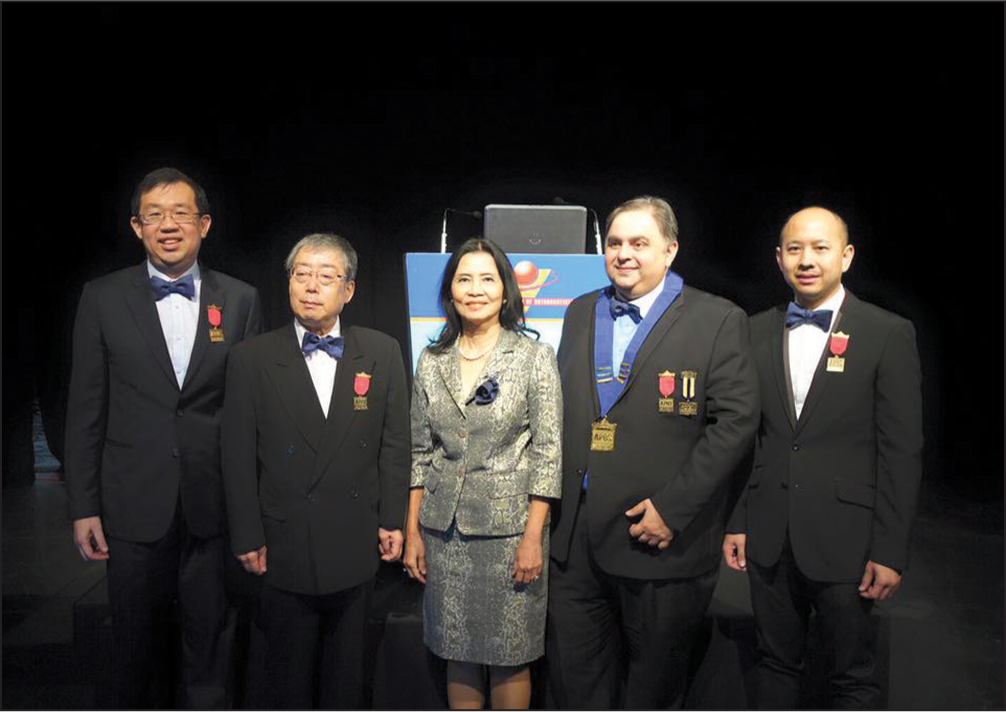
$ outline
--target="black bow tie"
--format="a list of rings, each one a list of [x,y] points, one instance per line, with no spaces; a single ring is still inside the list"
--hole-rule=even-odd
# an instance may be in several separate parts
[[[610,309],[613,319],[617,319],[622,316],[627,315],[637,324],[642,320],[641,312],[638,306],[628,302],[621,298],[616,292],[610,301]]]
[[[787,309],[786,322],[787,328],[793,328],[802,324],[812,324],[827,332],[830,328],[833,310],[819,310],[813,311],[804,309],[800,307],[794,302],[790,302]]]
[[[152,290],[156,301],[159,301],[172,293],[179,294],[191,300],[195,298],[195,287],[193,275],[188,274],[175,281],[168,281],[156,276],[150,276]]]
[[[322,350],[330,356],[337,360],[342,357],[344,349],[344,339],[340,337],[327,336],[323,338],[311,332],[305,332],[302,341],[302,352],[305,356],[317,350]]]

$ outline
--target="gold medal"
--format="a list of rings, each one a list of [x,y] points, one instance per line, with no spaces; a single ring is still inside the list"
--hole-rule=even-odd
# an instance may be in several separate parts
[[[592,427],[591,450],[599,452],[610,452],[615,450],[615,432],[618,424],[609,422],[606,416],[599,421],[593,422]]]
[[[698,412],[698,405],[694,401],[696,390],[697,372],[693,371],[681,371],[681,378],[682,382],[681,391],[681,395],[683,399],[679,404],[678,411],[679,415],[688,416],[695,416]]]

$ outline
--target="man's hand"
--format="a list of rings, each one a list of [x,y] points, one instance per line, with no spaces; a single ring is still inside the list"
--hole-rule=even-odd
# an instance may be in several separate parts
[[[885,600],[892,596],[901,584],[901,576],[896,570],[874,562],[872,560],[867,562],[864,574],[858,589],[861,597],[876,600]]]
[[[265,574],[267,570],[267,546],[262,546],[260,549],[236,556],[247,572],[260,576]]]
[[[649,498],[647,498],[625,512],[626,517],[635,517],[642,514],[640,521],[629,526],[629,534],[641,543],[645,543],[664,551],[669,545],[673,535]]]
[[[401,529],[388,530],[380,526],[378,531],[379,541],[379,548],[382,561],[395,561],[399,559],[402,553],[404,538]]]
[[[725,535],[722,548],[724,559],[728,567],[737,571],[746,572],[746,534],[728,534]]]
[[[404,548],[403,564],[409,576],[425,584],[426,580],[425,544],[419,531],[410,532],[405,541]]]
[[[73,525],[74,540],[80,554],[85,561],[105,560],[109,559],[108,547],[104,535],[100,516],[93,516],[74,520]]]

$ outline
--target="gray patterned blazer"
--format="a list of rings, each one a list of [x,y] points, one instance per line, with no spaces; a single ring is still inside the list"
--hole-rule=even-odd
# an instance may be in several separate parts
[[[561,447],[562,405],[560,381],[555,354],[550,346],[504,329],[483,371],[469,394],[463,394],[456,343],[440,356],[424,350],[418,362],[412,404],[412,487],[426,487],[420,513],[422,526],[445,532],[456,518],[458,531],[467,535],[501,536],[522,533],[527,520],[530,495],[557,499],[561,494]],[[476,390],[491,377],[500,385],[495,401],[481,406],[475,399]]]

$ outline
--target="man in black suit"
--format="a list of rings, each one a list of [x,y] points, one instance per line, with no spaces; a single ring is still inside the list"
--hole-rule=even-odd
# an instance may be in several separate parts
[[[840,284],[855,255],[844,221],[829,210],[812,206],[793,215],[782,230],[775,257],[795,299],[752,318],[752,345],[762,393],[762,415],[751,476],[730,520],[722,547],[729,567],[748,572],[760,652],[758,705],[770,708],[791,708],[797,705],[809,610],[816,610],[825,644],[834,654],[830,680],[833,703],[840,708],[877,708],[881,701],[873,670],[869,620],[873,601],[887,599],[900,585],[921,475],[922,432],[920,363],[911,322],[857,299]]]
[[[275,706],[307,709],[318,703],[322,707],[363,707],[364,647],[367,608],[379,559],[394,561],[401,555],[410,466],[409,410],[403,361],[397,340],[374,330],[342,325],[339,314],[354,295],[357,255],[347,240],[332,234],[312,234],[297,242],[286,261],[293,322],[236,348],[228,367],[223,432],[223,469],[233,549],[247,571],[265,577],[261,595],[261,620],[268,647],[267,677]]]
[[[728,301],[686,286],[670,268],[678,248],[676,218],[666,201],[646,196],[621,204],[607,218],[605,260],[611,287],[579,297],[567,310],[558,357],[564,394],[563,495],[553,527],[547,653],[553,700],[562,708],[661,708],[683,704],[689,654],[716,583],[728,480],[754,437],[759,407],[756,374],[748,353],[747,316]]]
[[[212,223],[204,190],[177,169],[162,168],[147,175],[134,192],[131,224],[147,253],[145,263],[110,274],[85,284],[75,323],[66,438],[66,477],[76,545],[85,560],[106,560],[121,708],[170,706],[172,685],[166,676],[172,601],[177,596],[182,623],[184,704],[196,708],[224,708],[227,671],[226,600],[224,589],[223,496],[220,478],[219,419],[229,347],[262,329],[258,293],[253,287],[201,265],[196,257]]]

